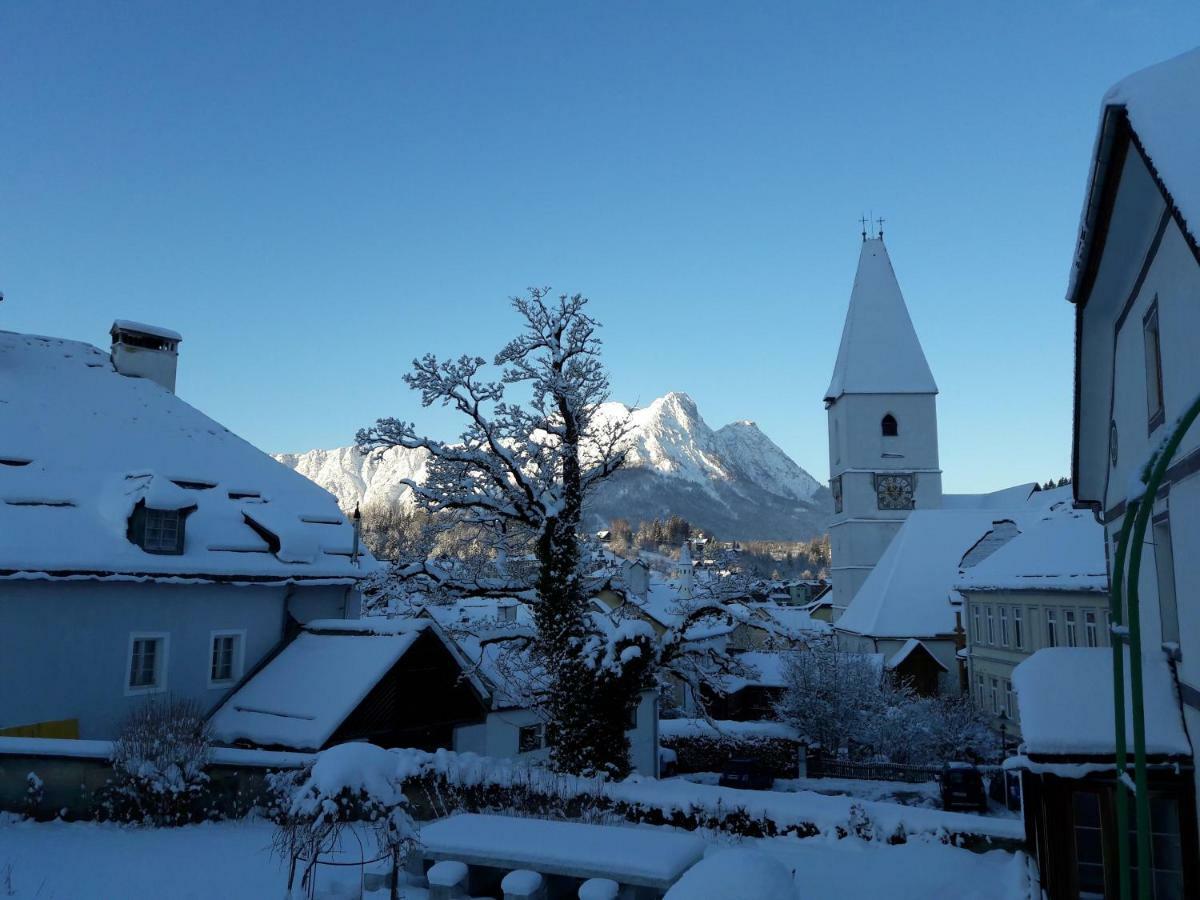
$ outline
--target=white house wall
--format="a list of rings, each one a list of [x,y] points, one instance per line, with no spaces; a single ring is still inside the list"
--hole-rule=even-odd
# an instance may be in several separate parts
[[[470,752],[497,758],[518,759],[524,762],[539,763],[547,761],[550,752],[546,748],[524,753],[519,752],[519,732],[521,728],[540,724],[544,719],[533,709],[509,709],[490,712],[485,723],[458,727],[454,733],[454,750],[458,752]],[[657,698],[654,691],[644,692],[638,706],[636,728],[627,732],[630,742],[630,762],[635,772],[650,775],[657,775],[657,725],[658,717]]]
[[[1200,333],[1200,268],[1175,220],[1170,220],[1118,332],[1117,319],[1131,294],[1165,205],[1135,149],[1130,148],[1108,238],[1094,288],[1083,311],[1081,355],[1081,418],[1077,440],[1080,446],[1078,497],[1100,501],[1110,518],[1107,523],[1110,575],[1116,540],[1124,518],[1113,514],[1128,492],[1127,485],[1180,416],[1200,392],[1200,363],[1197,356],[1197,337]],[[1170,486],[1168,497],[1156,499],[1154,513],[1169,513],[1181,645],[1177,673],[1191,701],[1184,704],[1185,721],[1193,738],[1200,733],[1200,711],[1195,706],[1200,683],[1200,541],[1200,474],[1195,473]],[[1143,318],[1157,297],[1166,423],[1148,434]],[[1143,652],[1155,652],[1163,638],[1152,535],[1147,535],[1139,584]],[[1200,426],[1193,426],[1175,455],[1176,462],[1200,447]],[[1109,404],[1117,435],[1116,461],[1113,465],[1108,418]]]
[[[78,719],[81,739],[112,739],[123,719],[142,702],[163,698],[195,700],[206,713],[224,697],[232,685],[209,687],[213,631],[244,631],[242,672],[248,671],[283,638],[285,587],[133,583],[8,581],[0,585],[0,634],[7,635],[0,653],[0,729],[66,719]],[[166,634],[165,691],[128,695],[130,639],[134,632]],[[308,618],[341,617],[352,589],[340,587],[295,588],[292,608],[303,607]]]

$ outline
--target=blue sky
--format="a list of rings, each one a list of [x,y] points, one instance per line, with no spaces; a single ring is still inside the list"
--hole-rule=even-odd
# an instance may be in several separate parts
[[[1068,471],[1073,317],[1063,297],[1101,94],[1122,75],[1200,44],[1200,7],[1187,2],[1066,3],[711,3],[5,4],[0,11],[0,328],[104,342],[113,317],[148,320],[183,332],[178,393],[267,451],[339,446],[381,414],[413,419],[441,437],[455,433],[449,415],[421,407],[399,378],[411,358],[424,352],[492,354],[515,327],[505,298],[535,283],[588,294],[602,323],[615,398],[644,403],[673,388],[691,393],[711,426],[749,417],[822,481],[828,474],[823,396],[832,366],[858,251],[858,215],[883,214],[892,258],[939,387],[942,461],[948,490],[981,490]]]

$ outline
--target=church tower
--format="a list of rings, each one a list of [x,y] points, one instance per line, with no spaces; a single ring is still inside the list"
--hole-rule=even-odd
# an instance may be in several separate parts
[[[831,485],[836,509],[831,524],[831,563],[833,616],[836,621],[872,570],[911,509],[940,508],[942,495],[936,414],[937,387],[915,331],[881,235],[869,238],[864,234],[859,261],[832,379],[824,398],[828,419]]]

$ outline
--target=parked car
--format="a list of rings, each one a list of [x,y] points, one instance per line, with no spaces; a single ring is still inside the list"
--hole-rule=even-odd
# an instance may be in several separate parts
[[[723,770],[719,780],[720,786],[746,789],[763,790],[772,789],[774,780],[771,774],[763,769],[756,759],[750,758],[733,758],[728,761]]]
[[[940,789],[943,808],[947,810],[968,809],[984,812],[989,808],[981,772],[973,764],[956,762],[945,764],[940,775]]]

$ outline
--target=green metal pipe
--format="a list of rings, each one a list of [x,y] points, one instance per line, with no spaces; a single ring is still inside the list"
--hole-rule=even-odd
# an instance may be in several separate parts
[[[1151,900],[1151,839],[1145,744],[1145,724],[1143,695],[1139,596],[1138,587],[1143,546],[1156,495],[1171,462],[1189,428],[1200,414],[1200,397],[1197,397],[1176,424],[1162,448],[1148,465],[1149,471],[1142,500],[1138,505],[1132,532],[1128,537],[1129,548],[1129,567],[1126,593],[1127,597],[1135,770],[1138,858],[1138,900]],[[1128,840],[1123,833],[1118,840]]]
[[[1113,653],[1115,741],[1115,757],[1118,780],[1115,793],[1117,829],[1119,835],[1127,835],[1129,830],[1128,800],[1125,788],[1119,779],[1127,770],[1124,671],[1125,647],[1127,640],[1123,631],[1114,633],[1110,628],[1110,641]],[[1124,622],[1122,597],[1124,572],[1129,538],[1137,505],[1137,500],[1128,502],[1119,535],[1110,592],[1110,626],[1121,626]],[[1118,839],[1117,846],[1120,900],[1131,900],[1129,879],[1130,869],[1129,851],[1127,839]]]

